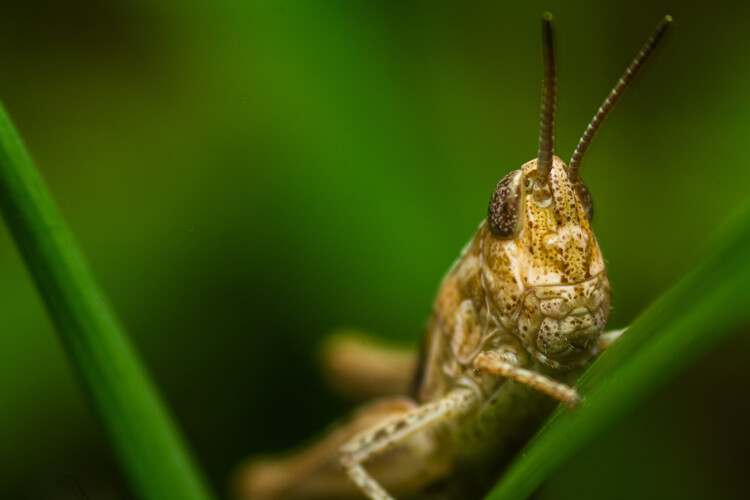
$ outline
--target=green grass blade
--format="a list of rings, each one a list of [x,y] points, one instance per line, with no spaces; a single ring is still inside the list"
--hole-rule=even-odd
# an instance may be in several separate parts
[[[63,221],[59,212],[4,109],[0,103],[0,209],[61,337],[63,343],[107,430],[117,457],[137,496],[146,499],[208,499],[213,497],[196,465],[187,450],[161,399],[94,280]]]
[[[557,410],[506,472],[488,496],[489,500],[526,499],[545,479],[585,444],[594,438],[677,373],[729,335],[737,331],[750,320],[750,311],[746,302],[748,284],[750,280],[750,200],[748,200],[714,240],[708,256],[676,285],[647,309],[633,324],[624,336],[594,362],[579,380],[578,387],[585,400],[583,406],[573,411]]]

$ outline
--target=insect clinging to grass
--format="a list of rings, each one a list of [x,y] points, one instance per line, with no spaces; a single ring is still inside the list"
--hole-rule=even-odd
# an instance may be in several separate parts
[[[591,196],[579,174],[580,162],[596,130],[671,24],[669,15],[663,19],[597,111],[567,165],[553,153],[553,129],[556,92],[555,62],[551,15],[544,14],[542,25],[544,79],[538,156],[500,179],[491,196],[487,216],[439,287],[414,375],[386,350],[367,351],[367,347],[344,339],[333,346],[330,357],[345,379],[358,380],[380,377],[391,368],[393,380],[413,379],[411,394],[378,398],[354,412],[348,420],[331,428],[327,435],[295,456],[251,462],[238,473],[238,493],[243,499],[268,500],[368,498],[375,500],[398,498],[481,498],[506,463],[542,422],[556,401],[573,408],[582,399],[572,384],[578,372],[623,332],[602,333],[610,312],[609,285],[602,256],[590,225],[593,211]]]

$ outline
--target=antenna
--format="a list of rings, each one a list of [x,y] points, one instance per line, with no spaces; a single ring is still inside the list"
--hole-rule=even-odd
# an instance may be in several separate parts
[[[542,38],[544,73],[544,80],[541,113],[540,139],[539,144],[537,167],[537,185],[542,186],[546,184],[552,165],[554,138],[553,132],[556,89],[555,66],[552,27],[552,15],[548,11],[542,15]]]
[[[628,87],[631,81],[660,40],[672,21],[672,17],[667,15],[660,22],[648,40],[633,60],[598,110],[589,124],[579,142],[570,161],[568,175],[571,182],[576,182],[582,158],[586,151],[594,134],[604,119],[622,94]]]

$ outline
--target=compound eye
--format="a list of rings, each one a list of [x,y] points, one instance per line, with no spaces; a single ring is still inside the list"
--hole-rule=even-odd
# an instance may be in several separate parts
[[[489,204],[487,221],[491,231],[496,237],[509,239],[515,236],[520,232],[522,223],[524,190],[524,176],[522,170],[516,170],[503,177],[497,185],[493,193]]]
[[[593,202],[590,194],[583,181],[579,179],[576,184],[575,189],[578,200],[581,204],[584,212],[589,222],[592,220],[594,211]]]

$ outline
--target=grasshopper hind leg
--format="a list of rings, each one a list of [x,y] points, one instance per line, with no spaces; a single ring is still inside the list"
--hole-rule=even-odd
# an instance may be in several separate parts
[[[330,429],[322,438],[295,454],[278,458],[254,459],[240,466],[233,483],[233,497],[244,500],[360,500],[366,497],[348,476],[340,462],[340,448],[368,430],[387,422],[400,419],[414,411],[418,404],[405,397],[392,397],[375,401],[356,410],[348,420]],[[447,457],[437,452],[440,447],[439,439],[434,433],[421,433],[403,443],[367,460],[365,464],[369,473],[390,492],[401,498],[409,498],[437,479],[446,475],[452,465]]]

